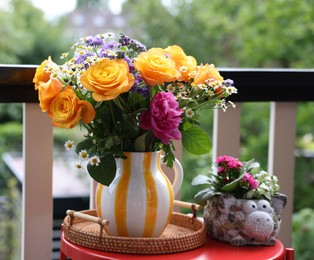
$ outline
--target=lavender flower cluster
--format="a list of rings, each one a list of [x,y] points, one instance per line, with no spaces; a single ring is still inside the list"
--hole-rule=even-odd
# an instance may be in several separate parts
[[[82,69],[87,70],[89,67],[100,59],[104,58],[113,59],[124,59],[128,63],[129,67],[129,71],[133,74],[135,78],[135,82],[131,90],[146,97],[148,96],[148,87],[135,69],[133,65],[133,58],[138,56],[139,53],[146,51],[146,46],[140,42],[125,35],[126,34],[121,34],[117,37],[112,33],[108,33],[104,34],[99,34],[95,36],[88,36],[81,39],[82,40],[71,47],[76,50],[74,52],[73,60],[68,61],[65,66],[67,72],[71,70],[75,72],[82,71]],[[63,55],[62,59],[67,56],[68,55]]]

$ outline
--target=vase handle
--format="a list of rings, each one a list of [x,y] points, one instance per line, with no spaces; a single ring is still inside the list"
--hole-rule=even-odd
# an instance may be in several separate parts
[[[179,193],[180,192],[183,181],[183,169],[181,164],[178,159],[175,158],[175,160],[173,164],[173,169],[175,174],[174,179],[172,184],[174,195],[175,198]]]
[[[172,183],[174,193],[174,197],[176,197],[179,193],[180,192],[183,181],[183,169],[181,164],[178,159],[175,158],[174,164],[173,166],[175,174],[173,184]]]

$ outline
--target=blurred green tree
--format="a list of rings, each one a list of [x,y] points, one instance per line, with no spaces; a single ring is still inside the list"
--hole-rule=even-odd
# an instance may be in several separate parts
[[[193,55],[200,62],[211,62],[221,67],[291,67],[298,68],[305,67],[312,68],[314,64],[313,48],[314,30],[313,22],[314,18],[314,6],[311,0],[296,1],[292,0],[275,0],[253,1],[231,0],[183,0],[157,1],[129,0],[123,5],[124,15],[132,13],[130,23],[134,31],[134,36],[151,46],[165,46],[171,44],[177,44],[184,48],[187,54]]]
[[[57,62],[60,55],[65,49],[65,45],[67,44],[63,26],[64,20],[60,20],[55,23],[47,22],[42,11],[32,6],[29,0],[8,0],[5,8],[0,9],[0,22],[2,25],[0,28],[0,63],[9,64],[38,64],[40,63],[49,56],[53,56],[55,61]]]

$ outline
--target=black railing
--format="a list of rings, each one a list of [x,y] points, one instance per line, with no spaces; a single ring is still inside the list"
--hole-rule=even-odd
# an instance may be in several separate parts
[[[219,69],[223,77],[233,79],[238,90],[238,95],[232,96],[232,100],[236,102],[289,101],[303,102],[301,101],[314,101],[314,96],[313,92],[314,86],[314,69]],[[38,102],[38,98],[37,93],[34,89],[34,85],[32,81],[36,69],[36,65],[0,65],[0,103],[13,102],[23,102],[27,103]]]

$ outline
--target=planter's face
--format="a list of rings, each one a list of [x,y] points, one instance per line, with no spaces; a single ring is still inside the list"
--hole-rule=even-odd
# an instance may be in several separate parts
[[[215,197],[208,201],[204,211],[204,218],[208,233],[212,237],[238,246],[250,244],[259,245],[272,245],[274,244],[280,228],[282,210],[284,209],[286,202],[286,196],[281,194],[276,195],[271,202],[264,200],[251,200],[237,199],[231,195],[227,194]]]

